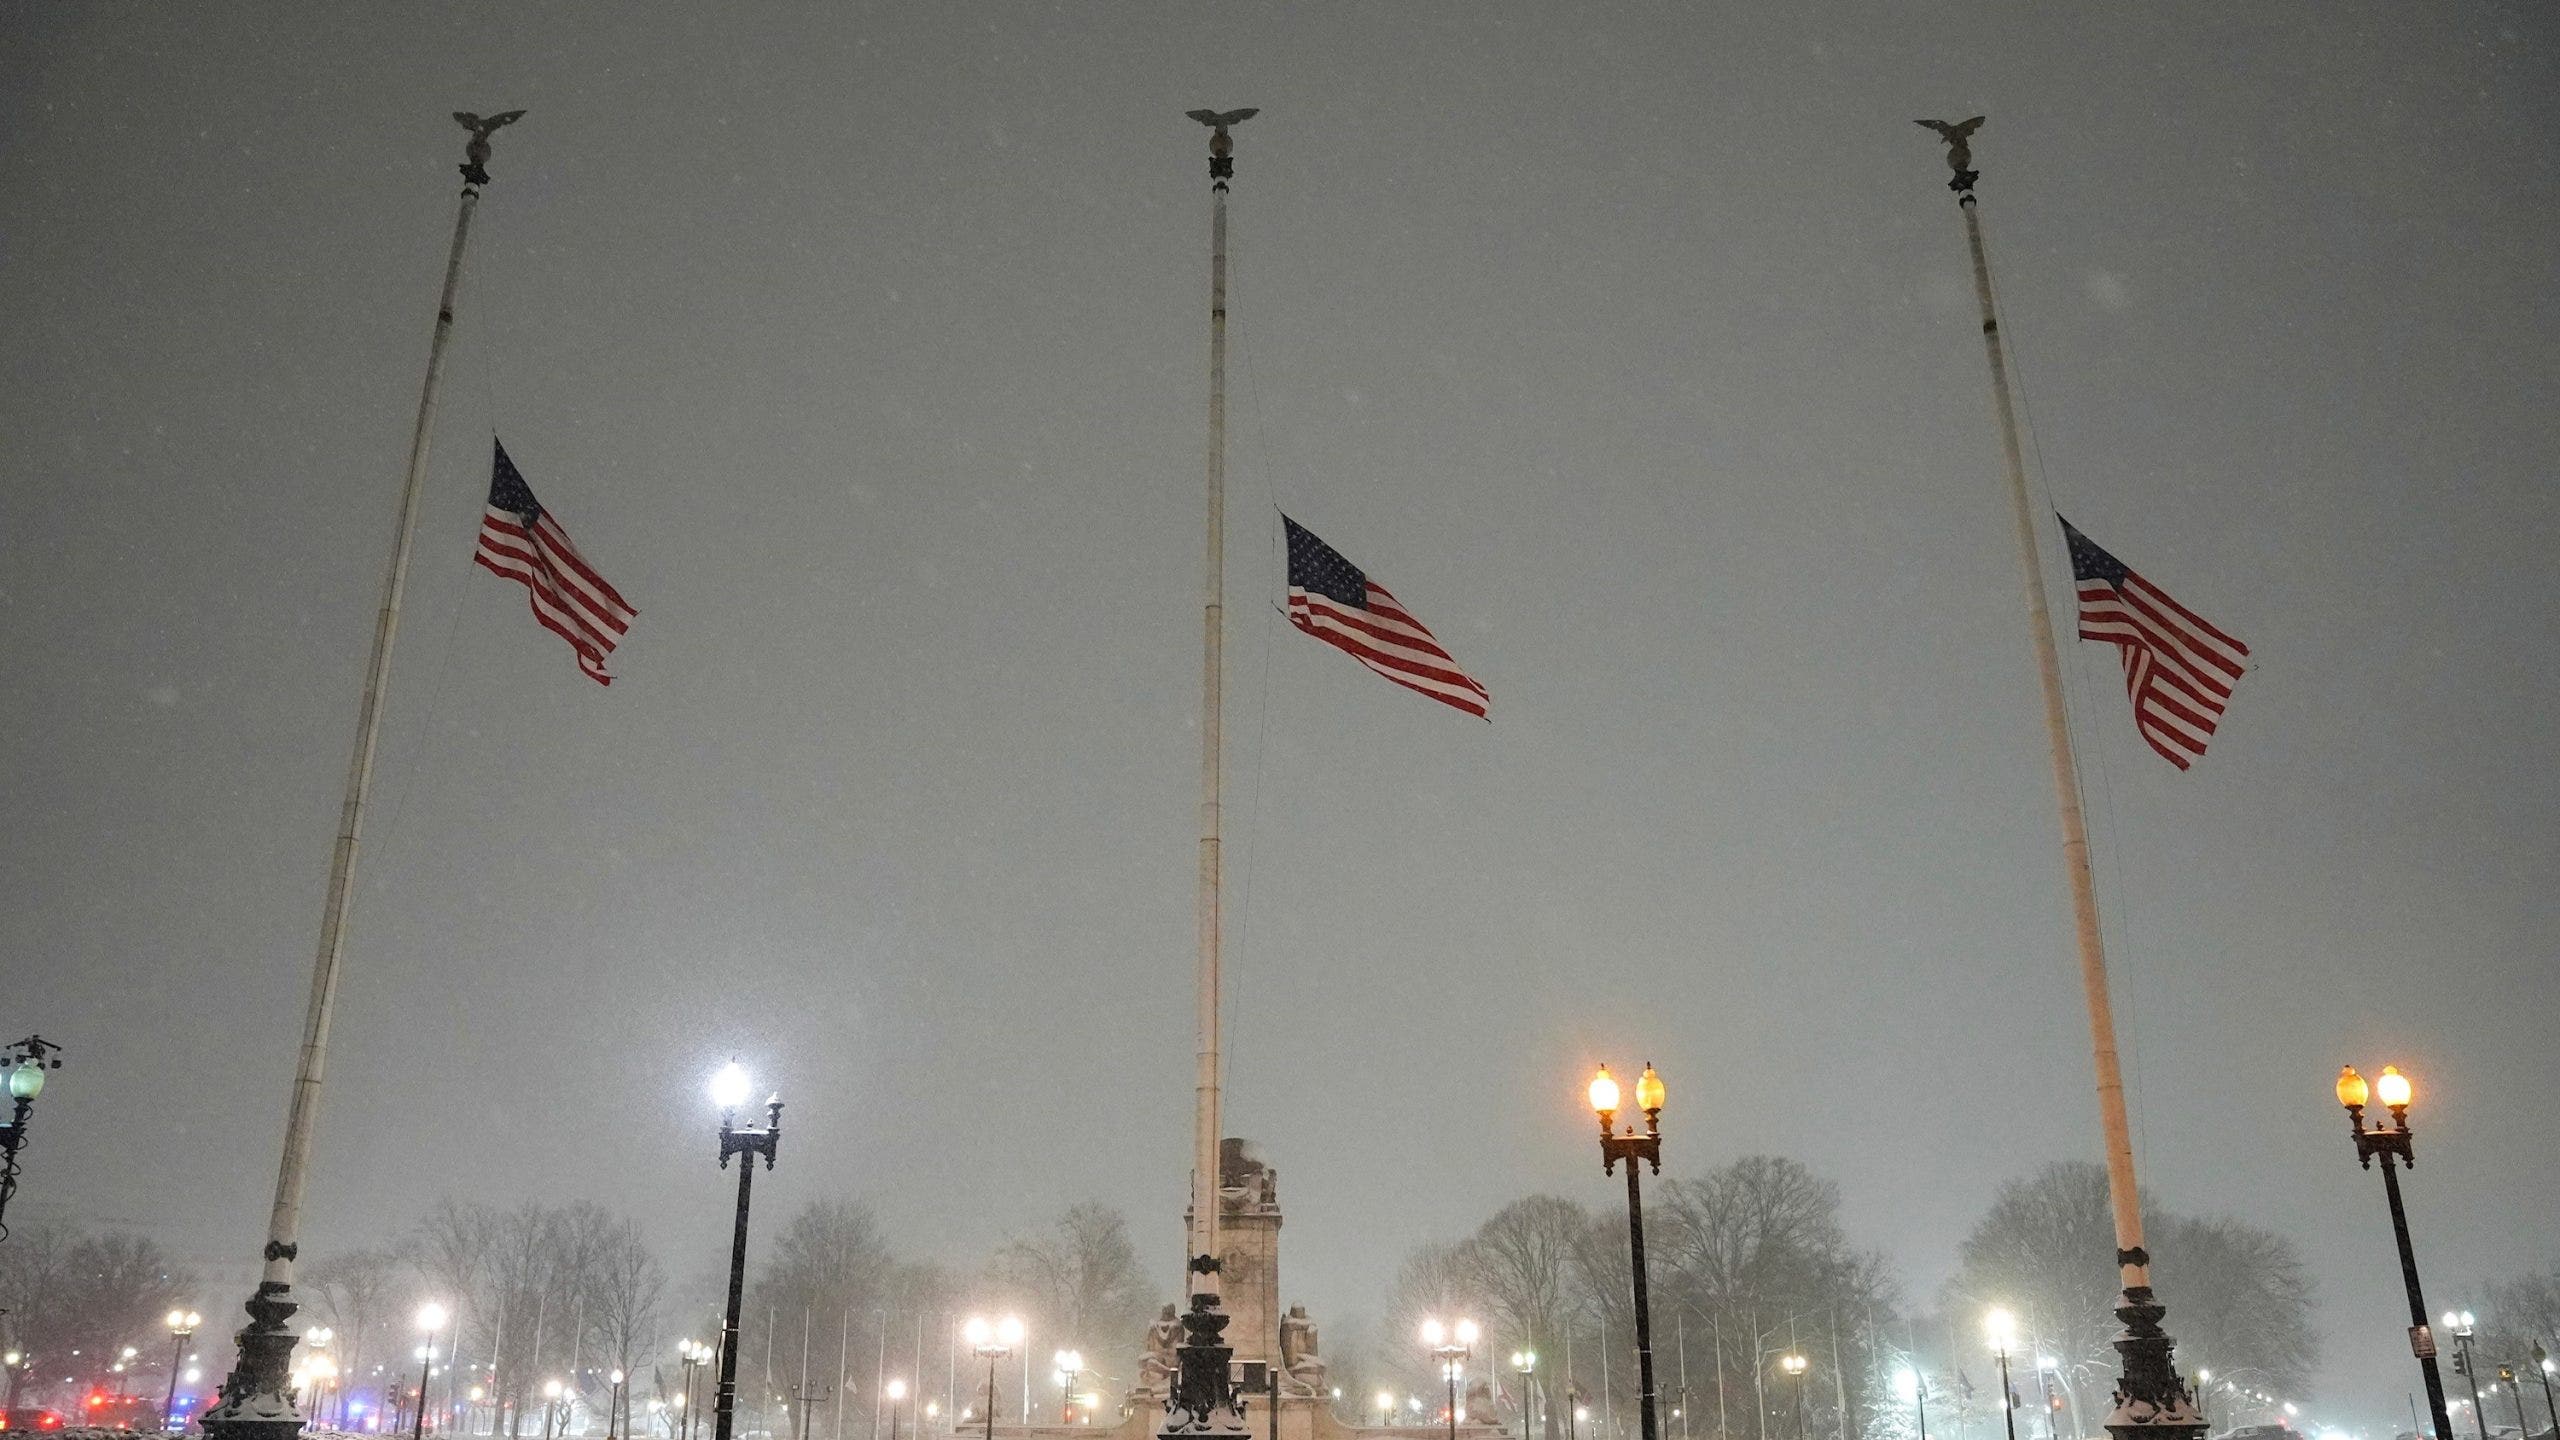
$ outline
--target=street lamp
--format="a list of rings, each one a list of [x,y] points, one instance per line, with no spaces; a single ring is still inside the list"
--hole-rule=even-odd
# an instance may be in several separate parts
[[[1511,1366],[1521,1381],[1521,1401],[1523,1421],[1523,1440],[1534,1440],[1534,1391],[1532,1387],[1532,1378],[1537,1357],[1533,1351],[1523,1350],[1512,1353]]]
[[[1392,1424],[1395,1408],[1395,1398],[1391,1391],[1380,1390],[1372,1397],[1380,1412],[1380,1424],[1382,1428]]]
[[[617,1368],[609,1371],[608,1424],[606,1440],[616,1440],[616,1422],[624,1403],[625,1372]]]
[[[1802,1353],[1790,1352],[1779,1357],[1780,1368],[1794,1384],[1797,1440],[1806,1440],[1805,1380],[1810,1361]]]
[[[2480,1405],[2480,1390],[2476,1364],[2471,1350],[2476,1328],[2476,1316],[2467,1310],[2462,1312],[2446,1311],[2442,1318],[2444,1324],[2457,1340],[2456,1370],[2467,1378],[2471,1393],[2471,1404],[2480,1440],[2488,1440],[2484,1412]]]
[[[899,1404],[907,1398],[908,1387],[904,1378],[890,1379],[883,1388],[885,1396],[889,1402],[890,1418],[890,1440],[898,1440],[899,1426]]]
[[[1896,1371],[1893,1381],[1898,1398],[1915,1405],[1919,1440],[1927,1440],[1926,1419],[1926,1383],[1915,1368],[1905,1367]]]
[[[1053,1354],[1053,1365],[1057,1383],[1061,1391],[1060,1408],[1060,1424],[1069,1423],[1068,1410],[1070,1399],[1069,1392],[1077,1376],[1083,1370],[1084,1360],[1080,1352],[1072,1349],[1060,1349]]]
[[[987,1401],[984,1428],[986,1440],[992,1440],[996,1399],[996,1362],[1012,1353],[1015,1346],[1021,1343],[1026,1333],[1025,1323],[1017,1316],[1008,1315],[995,1322],[973,1316],[963,1326],[963,1336],[971,1345],[974,1353],[988,1361]]]
[[[0,1127],[0,1218],[4,1218],[7,1202],[16,1189],[19,1171],[17,1156],[25,1138],[33,1103],[44,1087],[46,1070],[61,1068],[60,1047],[33,1035],[12,1044],[0,1058],[0,1068],[6,1068],[8,1093],[14,1105],[11,1119]],[[5,1223],[0,1223],[0,1241],[8,1235]]]
[[[1470,1354],[1480,1332],[1475,1321],[1461,1318],[1452,1326],[1445,1326],[1436,1318],[1426,1318],[1420,1326],[1420,1337],[1427,1350],[1440,1360],[1447,1386],[1448,1398],[1447,1420],[1450,1440],[1455,1440],[1458,1414],[1457,1385],[1462,1363]]]
[[[420,1351],[422,1366],[417,1409],[413,1427],[413,1440],[422,1440],[427,1402],[428,1384],[432,1366],[434,1342],[437,1332],[443,1328],[447,1318],[446,1310],[439,1303],[429,1302],[422,1306],[416,1317],[419,1328],[425,1333],[426,1339]]]
[[[1606,1175],[1623,1159],[1626,1163],[1634,1313],[1639,1367],[1642,1440],[1659,1440],[1654,1375],[1650,1344],[1650,1321],[1637,1160],[1645,1160],[1656,1175],[1660,1173],[1658,1116],[1666,1098],[1663,1082],[1648,1062],[1637,1083],[1637,1104],[1646,1116],[1646,1133],[1637,1136],[1630,1125],[1622,1135],[1611,1133],[1621,1089],[1603,1065],[1588,1087],[1588,1098],[1598,1117]]]
[[[196,1312],[174,1308],[164,1319],[173,1337],[173,1351],[168,1388],[163,1410],[161,1428],[167,1430],[174,1428],[171,1423],[174,1412],[175,1392],[183,1360],[184,1344],[202,1323],[202,1316]]]
[[[681,1436],[690,1438],[694,1412],[694,1371],[711,1358],[712,1349],[709,1345],[687,1338],[679,1341],[678,1347],[682,1381],[682,1393],[680,1408]]]
[[[766,1100],[770,1120],[764,1129],[738,1128],[733,1116],[753,1092],[749,1075],[734,1059],[713,1076],[709,1093],[721,1112],[719,1164],[725,1170],[732,1155],[742,1155],[735,1210],[732,1251],[720,1348],[714,1440],[732,1440],[738,1341],[747,1249],[751,1185],[755,1159],[760,1155],[769,1171],[777,1159],[782,1105],[777,1093]]]
[[[316,1353],[305,1366],[315,1378],[315,1408],[306,1411],[313,1421],[320,1422],[325,1418],[321,1410],[317,1408],[319,1387],[334,1384],[339,1372],[334,1360],[329,1362],[323,1376],[321,1362],[329,1357],[324,1354]],[[315,1352],[325,1352],[334,1339],[334,1329],[326,1326],[314,1326],[306,1330],[302,1337],[303,1343]],[[338,1396],[343,1412],[343,1391]]]
[[[324,1403],[319,1397],[338,1390],[339,1367],[333,1357],[325,1353],[317,1353],[308,1358],[304,1366],[314,1399],[312,1414],[316,1420]],[[191,1366],[186,1376],[191,1382],[199,1377],[200,1372]]]
[[[558,1418],[559,1405],[566,1388],[561,1380],[554,1378],[545,1381],[542,1390],[545,1401],[544,1440],[553,1440],[555,1424]]]
[[[1985,1317],[1985,1333],[1998,1359],[2002,1386],[2002,1402],[2007,1440],[2017,1440],[2014,1419],[2014,1401],[2010,1378],[2009,1357],[2016,1338],[2015,1321],[2010,1311],[2002,1307],[1993,1307]]]
[[[2352,1066],[2343,1066],[2335,1086],[2336,1097],[2348,1113],[2361,1167],[2369,1169],[2379,1154],[2410,1316],[2409,1337],[2413,1353],[2419,1362],[2438,1440],[2453,1440],[2434,1336],[2430,1333],[2394,1161],[2415,1168],[2407,1111],[2412,1098],[2412,1083],[2393,1066],[2387,1065],[2371,1088]],[[2375,1088],[2390,1116],[2390,1123],[2366,1128],[2363,1111]]]

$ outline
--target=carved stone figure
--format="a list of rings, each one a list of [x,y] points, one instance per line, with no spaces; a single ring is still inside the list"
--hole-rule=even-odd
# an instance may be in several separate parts
[[[1136,1390],[1139,1394],[1160,1399],[1169,1394],[1173,1376],[1177,1370],[1176,1348],[1179,1342],[1180,1328],[1174,1304],[1166,1303],[1147,1331],[1144,1351],[1140,1360]]]

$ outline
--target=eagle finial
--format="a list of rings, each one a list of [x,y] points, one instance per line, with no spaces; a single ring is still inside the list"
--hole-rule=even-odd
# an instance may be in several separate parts
[[[489,184],[490,178],[484,164],[492,156],[488,138],[497,130],[520,119],[526,112],[522,110],[514,110],[484,117],[468,112],[453,112],[453,118],[472,134],[466,150],[466,161],[459,169],[468,187]]]
[[[1955,123],[1933,120],[1919,120],[1914,123],[1936,132],[1948,146],[1947,158],[1953,174],[1949,187],[1960,195],[1969,196],[1979,173],[1972,169],[1969,144],[1970,138],[1986,120],[1985,116],[1978,115],[1964,121]]]
[[[1224,182],[1233,175],[1232,146],[1229,128],[1257,114],[1258,108],[1242,108],[1223,112],[1201,109],[1186,112],[1187,116],[1213,129],[1211,145],[1211,172],[1216,189],[1226,189]]]

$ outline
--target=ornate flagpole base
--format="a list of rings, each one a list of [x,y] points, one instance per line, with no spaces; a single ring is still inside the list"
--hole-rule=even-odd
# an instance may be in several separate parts
[[[2123,1360],[2113,1408],[2103,1424],[2116,1440],[2199,1440],[2207,1426],[2173,1364],[2173,1342],[2160,1325],[2166,1311],[2147,1286],[2124,1290],[2115,1313],[2126,1328],[2113,1343]]]
[[[220,1400],[202,1413],[199,1423],[208,1440],[295,1440],[305,1425],[290,1379],[291,1359],[299,1337],[285,1324],[299,1309],[285,1281],[263,1281],[245,1305],[252,1322],[236,1334],[237,1356],[234,1367],[219,1390]]]
[[[1215,1293],[1203,1292],[1192,1295],[1190,1310],[1182,1316],[1183,1340],[1176,1350],[1177,1367],[1159,1436],[1166,1440],[1198,1440],[1202,1437],[1246,1437],[1248,1433],[1229,1366],[1233,1352],[1223,1339],[1229,1319]],[[1217,1264],[1206,1258],[1194,1261],[1194,1269]]]

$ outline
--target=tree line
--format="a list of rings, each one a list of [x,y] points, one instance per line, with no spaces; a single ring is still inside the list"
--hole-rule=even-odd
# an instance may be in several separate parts
[[[1980,1325],[1994,1305],[2018,1317],[2018,1350],[2011,1358],[2012,1404],[2052,1414],[2051,1435],[2095,1435],[2112,1400],[2118,1283],[2104,1169],[2092,1163],[2060,1162],[2002,1187],[1960,1248],[1955,1274],[1930,1298],[1908,1296],[1878,1251],[1855,1244],[1842,1223],[1840,1187],[1789,1158],[1758,1155],[1648,1186],[1644,1210],[1657,1407],[1667,1437],[1742,1440],[1908,1440],[1917,1433],[1917,1401],[1930,1404],[1933,1432],[1989,1438],[2001,1432],[1998,1369]],[[1460,1404],[1468,1420],[1493,1419],[1516,1431],[1526,1415],[1547,1439],[1605,1440],[1634,1432],[1639,1391],[1626,1214],[1542,1194],[1506,1204],[1466,1238],[1416,1248],[1398,1272],[1363,1369],[1337,1367],[1365,1408],[1440,1418],[1447,1403],[1444,1375],[1414,1336],[1424,1316],[1473,1318],[1483,1327]],[[2146,1226],[2184,1370],[2211,1369],[2226,1399],[2299,1389],[2317,1356],[2310,1281],[2289,1239],[2233,1219],[2167,1213],[2145,1198]],[[1513,1354],[1535,1354],[1524,1377]]]

